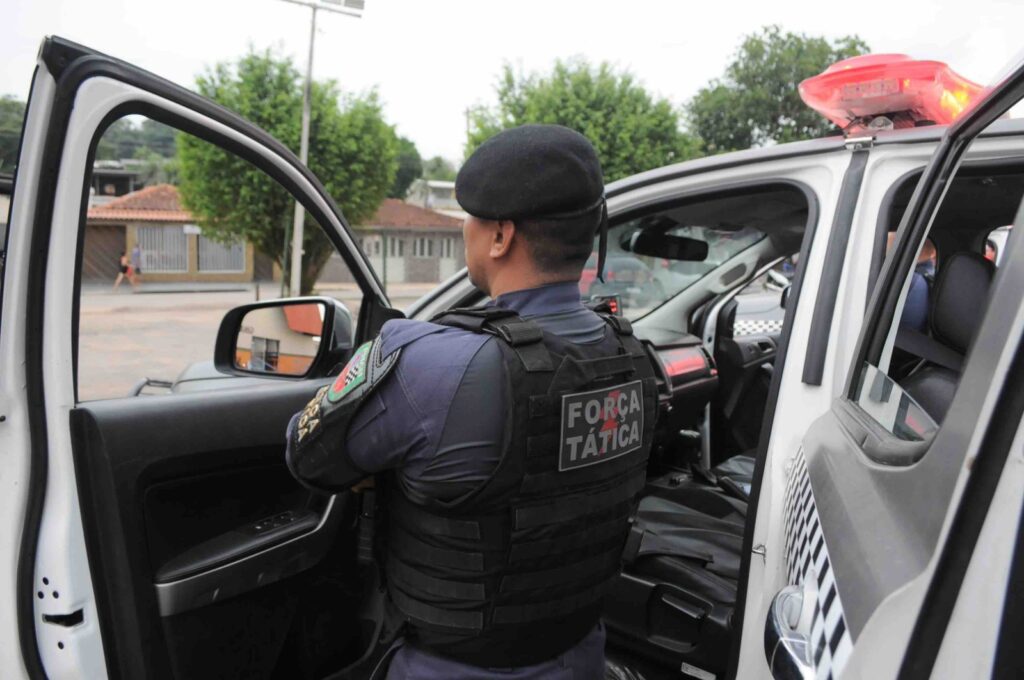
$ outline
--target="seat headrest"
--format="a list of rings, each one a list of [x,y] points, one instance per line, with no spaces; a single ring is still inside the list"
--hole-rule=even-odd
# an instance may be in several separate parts
[[[939,273],[932,298],[932,306],[930,322],[933,336],[944,344],[964,354],[981,322],[994,272],[994,264],[979,254],[968,251],[961,251],[953,254],[944,264]]]

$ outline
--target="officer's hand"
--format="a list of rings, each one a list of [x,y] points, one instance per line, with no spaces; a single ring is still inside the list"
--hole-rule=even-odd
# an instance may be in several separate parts
[[[375,478],[371,476],[364,479],[357,484],[351,487],[351,491],[356,493],[360,493],[365,490],[375,488]]]

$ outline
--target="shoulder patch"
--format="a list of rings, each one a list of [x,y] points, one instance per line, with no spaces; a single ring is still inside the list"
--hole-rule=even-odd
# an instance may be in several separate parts
[[[356,349],[351,358],[329,389],[327,395],[328,401],[337,402],[354,389],[365,382],[367,377],[367,368],[372,342],[367,342]]]
[[[396,364],[402,350],[396,350],[386,356],[381,356],[382,341],[379,337],[373,341],[365,343],[357,348],[348,362],[331,385],[321,387],[302,412],[296,430],[296,444],[301,447],[316,439],[327,427],[341,427],[341,437],[347,433],[348,423],[355,414],[362,402],[386,376]]]

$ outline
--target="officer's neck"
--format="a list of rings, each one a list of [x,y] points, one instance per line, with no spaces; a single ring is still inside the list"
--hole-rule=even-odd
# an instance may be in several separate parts
[[[573,278],[564,274],[559,275],[534,271],[526,272],[520,271],[496,272],[489,284],[489,294],[492,299],[508,293],[537,288],[541,286],[564,282],[578,282],[578,277]]]

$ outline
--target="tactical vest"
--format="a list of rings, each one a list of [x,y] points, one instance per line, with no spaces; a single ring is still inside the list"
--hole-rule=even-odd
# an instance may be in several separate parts
[[[407,637],[413,645],[453,660],[484,667],[511,667],[535,664],[557,656],[581,640],[598,622],[602,597],[617,578],[630,516],[644,482],[657,411],[657,394],[653,367],[627,320],[607,315],[603,340],[590,344],[574,344],[505,309],[451,310],[433,322],[496,336],[506,368],[505,401],[508,406],[503,453],[494,473],[475,489],[448,503],[403,486],[399,477],[393,478],[387,494],[386,580],[391,601],[408,622]]]

